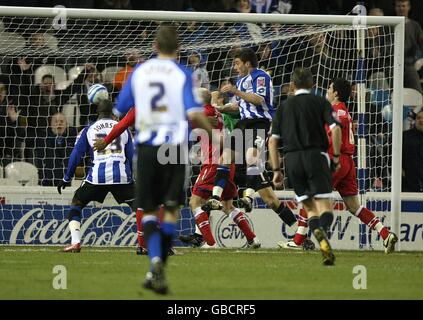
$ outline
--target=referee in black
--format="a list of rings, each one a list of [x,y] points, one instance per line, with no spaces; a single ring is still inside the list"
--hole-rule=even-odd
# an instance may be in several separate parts
[[[335,119],[331,105],[326,99],[309,93],[313,86],[313,77],[309,69],[298,68],[293,71],[291,83],[295,95],[290,97],[278,108],[273,121],[272,136],[269,143],[270,161],[274,174],[273,183],[277,186],[282,184],[283,177],[280,165],[278,149],[278,140],[282,139],[286,174],[294,189],[297,201],[302,203],[308,215],[308,224],[319,244],[322,252],[324,265],[334,265],[335,259],[331,247],[327,238],[326,233],[333,220],[331,170],[338,170],[340,166],[339,159],[341,140],[341,130],[339,122]],[[334,158],[332,163],[327,153],[328,147],[328,140],[325,125],[326,123],[332,131]]]

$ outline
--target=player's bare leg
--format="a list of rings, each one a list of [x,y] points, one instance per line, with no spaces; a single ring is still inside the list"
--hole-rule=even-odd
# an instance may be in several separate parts
[[[226,200],[222,202],[223,206],[223,211],[226,215],[230,216],[240,229],[247,238],[247,243],[248,248],[255,249],[260,248],[261,244],[260,242],[252,230],[250,225],[243,212],[241,211],[233,205],[233,200]]]
[[[320,246],[323,258],[323,265],[334,265],[335,259],[333,252],[326,235],[326,231],[332,222],[333,221],[332,206],[331,200],[327,199],[318,199],[310,198],[312,199],[307,199],[302,202],[308,216],[308,224]]]
[[[230,169],[231,163],[235,163],[236,152],[228,148],[225,148],[223,151],[221,156],[219,160],[219,165],[217,169],[217,172],[211,198],[207,200],[205,204],[200,208],[208,213],[212,210],[222,210],[223,207],[221,201],[221,197],[226,185],[230,175]]]
[[[377,231],[383,239],[383,244],[385,248],[385,253],[392,253],[395,249],[395,244],[397,243],[398,239],[397,235],[389,231],[382,223],[374,214],[373,212],[369,210],[365,207],[361,205],[358,196],[354,195],[355,196],[343,196],[343,200],[346,205],[349,212],[356,216],[363,223],[367,225],[372,229]]]
[[[259,189],[259,183],[261,182],[260,175],[262,173],[264,166],[259,157],[260,153],[257,148],[248,148],[246,152],[246,156],[247,172],[246,171],[247,177],[247,187],[244,192],[244,196],[239,200],[240,205],[244,208],[247,213],[252,211],[253,207],[255,191]]]

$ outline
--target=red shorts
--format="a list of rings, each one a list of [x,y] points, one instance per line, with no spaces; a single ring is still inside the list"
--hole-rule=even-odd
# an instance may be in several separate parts
[[[347,155],[341,154],[340,159],[341,168],[337,171],[332,174],[332,183],[333,189],[338,191],[341,196],[352,196],[358,194],[358,188],[356,174],[356,167],[354,162],[351,156]]]
[[[212,191],[214,186],[216,173],[217,173],[217,165],[203,165],[201,169],[200,173],[192,190],[192,194],[200,197],[206,200],[212,196]],[[222,200],[230,200],[236,198],[238,195],[237,188],[234,182],[235,170],[235,166],[231,165],[230,175],[221,197]]]

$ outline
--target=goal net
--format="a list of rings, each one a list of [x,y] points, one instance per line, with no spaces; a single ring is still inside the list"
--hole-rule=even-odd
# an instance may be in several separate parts
[[[66,218],[73,192],[80,184],[89,166],[88,158],[79,166],[71,189],[60,196],[54,188],[62,178],[78,132],[96,118],[96,107],[87,100],[87,90],[94,83],[102,83],[107,87],[113,101],[136,63],[149,59],[154,55],[152,50],[155,31],[161,23],[159,13],[155,19],[147,18],[144,12],[130,12],[131,19],[121,12],[114,19],[109,12],[106,19],[100,11],[82,10],[82,18],[75,14],[67,16],[65,9],[45,9],[40,16],[25,9],[25,15],[18,11],[0,17],[0,96],[1,118],[0,151],[2,182],[0,189],[0,244],[64,244],[70,237],[66,227]],[[326,23],[313,24],[301,23],[250,23],[249,16],[242,22],[184,21],[183,15],[177,15],[178,19],[171,21],[178,29],[181,41],[180,62],[193,69],[198,85],[216,91],[224,83],[236,81],[237,75],[232,67],[234,51],[242,47],[251,47],[256,51],[260,68],[266,70],[273,78],[274,104],[276,108],[289,94],[290,75],[296,66],[310,68],[315,78],[314,94],[325,96],[330,80],[342,76],[353,83],[353,91],[348,106],[354,121],[355,132],[351,135],[358,143],[357,163],[361,195],[370,192],[387,192],[385,199],[379,200],[377,214],[386,217],[385,223],[390,223],[386,205],[391,191],[392,145],[392,95],[395,75],[394,70],[394,28],[385,25],[361,26],[359,32],[357,26]],[[91,203],[83,212],[83,240],[86,245],[135,245],[135,219],[130,209],[117,206],[111,198],[107,198],[105,204]],[[194,223],[190,210],[186,208],[182,210],[179,232],[185,234],[194,232]],[[356,226],[356,239],[366,232],[366,227],[359,227],[359,221],[352,217],[351,224]],[[191,187],[195,180],[200,166],[194,164],[191,168]],[[284,226],[277,222],[277,238],[273,239],[273,247],[279,239]],[[256,225],[254,210],[249,216]],[[356,245],[345,244],[344,248],[354,249]],[[292,207],[296,213],[297,207],[291,201]],[[340,211],[350,218],[342,207]],[[231,228],[231,223],[227,222],[226,229]],[[222,218],[215,218],[221,224]]]

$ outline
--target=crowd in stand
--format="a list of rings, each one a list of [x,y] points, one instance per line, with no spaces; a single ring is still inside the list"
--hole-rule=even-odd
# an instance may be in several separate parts
[[[25,54],[18,56],[0,55],[0,164],[4,169],[10,162],[22,160],[32,163],[38,167],[40,185],[56,185],[63,176],[63,171],[79,130],[95,119],[95,106],[89,104],[86,95],[88,88],[94,83],[104,83],[115,97],[135,65],[151,57],[138,48],[124,48],[120,54],[110,54],[94,59],[81,56],[74,58],[64,55],[54,55],[41,28],[28,34],[26,30],[19,30],[26,39]],[[321,34],[280,41],[262,42],[255,48],[259,61],[259,67],[271,74],[275,88],[275,106],[279,105],[287,96],[289,89],[289,76],[299,60],[302,66],[311,68],[316,76],[322,70],[328,70],[321,85],[323,91],[331,78],[339,76],[348,78],[354,82],[357,59],[355,47],[355,33],[331,32],[329,37]],[[366,37],[366,61],[368,96],[366,100],[368,154],[371,171],[367,189],[388,191],[391,147],[391,126],[381,110],[389,103],[389,94],[392,89],[393,69],[393,43],[392,32],[379,28],[369,28]],[[219,0],[201,1],[197,0],[101,1],[15,1],[0,1],[0,5],[13,5],[50,7],[60,5],[71,8],[89,8],[135,10],[211,11],[224,12],[303,14],[349,14],[358,1],[322,0],[237,0],[231,1]],[[419,71],[415,66],[416,61],[423,56],[423,36],[421,16],[417,14],[422,5],[421,1],[405,0],[370,0],[362,2],[370,9],[368,15],[393,15],[406,16],[404,85],[422,93]],[[212,90],[218,89],[224,82],[235,80],[231,57],[240,46],[235,41],[228,46],[206,50],[183,50],[180,58],[192,69],[199,85]],[[408,109],[411,126],[404,134],[403,167],[403,191],[423,192],[423,112],[418,109]],[[214,36],[229,34],[239,41],[244,32],[252,37],[261,27],[242,24],[222,24]],[[207,33],[207,26],[188,22],[180,27],[184,29],[185,43],[194,43]],[[41,66],[60,66],[69,76],[69,80],[62,82],[50,73],[45,73],[37,80],[37,71]],[[78,121],[71,123],[64,113],[64,107],[73,100],[78,107]],[[357,122],[357,95],[354,89],[350,102],[351,113]],[[16,26],[5,19],[0,24],[0,34]],[[120,67],[109,80],[104,73],[110,66]],[[152,30],[146,29],[140,33],[140,39],[148,39]],[[70,76],[72,68],[78,65],[79,69],[74,78]],[[63,49],[67,44],[59,41],[59,48]],[[337,51],[336,46],[341,43],[342,51]],[[285,32],[274,27],[272,32]],[[316,90],[316,94],[325,94],[322,90]],[[66,33],[70,34],[72,27]],[[60,41],[60,31],[57,35]],[[378,95],[377,99],[371,95]]]

